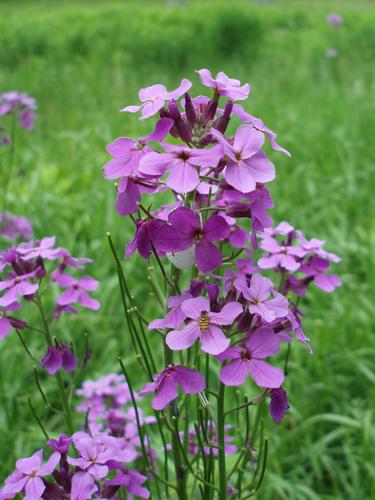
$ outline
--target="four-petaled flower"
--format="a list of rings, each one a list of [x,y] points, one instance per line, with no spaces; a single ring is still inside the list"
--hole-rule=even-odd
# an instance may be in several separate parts
[[[171,350],[182,350],[191,347],[198,338],[201,342],[201,347],[203,351],[213,355],[217,355],[226,350],[231,340],[225,336],[220,326],[227,326],[232,325],[235,320],[241,313],[243,309],[241,304],[237,302],[226,303],[220,312],[211,312],[209,299],[205,297],[198,297],[184,301],[181,307],[182,312],[191,320],[182,330],[174,330],[168,333],[165,341]]]
[[[237,130],[234,137],[233,145],[226,139],[222,133],[214,129],[210,130],[213,136],[223,148],[223,152],[228,158],[228,162],[225,169],[224,175],[225,179],[229,184],[242,193],[247,193],[255,190],[257,183],[264,183],[272,181],[275,177],[275,168],[272,162],[266,158],[265,154],[261,150],[264,143],[264,134],[249,125],[241,125]]]
[[[228,97],[233,100],[242,100],[247,99],[250,92],[250,85],[247,83],[241,87],[240,81],[236,79],[232,79],[227,76],[224,72],[219,72],[215,78],[213,78],[211,72],[206,69],[202,69],[197,71],[199,75],[202,84],[208,87],[213,88],[217,95],[222,96]]]
[[[258,386],[265,388],[277,388],[281,386],[284,380],[284,373],[280,368],[274,367],[263,360],[264,358],[278,354],[280,347],[280,340],[271,328],[267,327],[260,327],[252,333],[249,340],[242,346],[237,346],[229,348],[218,356],[219,361],[235,360],[221,368],[220,379],[225,385],[232,386],[238,386],[243,384],[249,374]]]
[[[163,107],[165,103],[171,100],[177,100],[190,89],[192,85],[190,81],[186,79],[183,79],[179,87],[172,91],[168,92],[165,86],[160,84],[155,84],[149,87],[140,89],[138,95],[142,104],[138,106],[134,105],[125,107],[120,111],[134,113],[141,110],[141,119],[147,119],[159,112]]]
[[[245,278],[239,278],[234,281],[234,286],[249,302],[249,310],[251,314],[257,314],[268,323],[272,322],[274,319],[287,316],[288,312],[288,299],[274,289],[273,284],[269,279],[265,278],[258,274],[254,274],[250,280],[250,286],[248,286]],[[272,293],[274,298],[269,298]]]
[[[67,288],[57,299],[57,304],[60,306],[66,306],[71,304],[78,303],[83,307],[94,310],[98,310],[100,307],[100,302],[90,297],[87,292],[96,290],[99,284],[99,282],[89,276],[85,276],[77,280],[68,274],[64,273],[57,277],[56,282],[61,288]]]
[[[158,375],[153,376],[155,382],[146,383],[139,394],[142,396],[152,393],[156,394],[152,401],[152,407],[156,410],[161,410],[178,397],[177,385],[181,387],[182,391],[186,394],[196,394],[203,391],[205,388],[205,380],[202,374],[194,370],[178,365],[170,365]]]

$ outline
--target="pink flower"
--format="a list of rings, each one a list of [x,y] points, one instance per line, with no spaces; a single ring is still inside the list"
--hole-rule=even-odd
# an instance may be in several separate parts
[[[0,306],[5,307],[10,305],[17,301],[20,297],[33,295],[37,291],[39,287],[38,283],[33,284],[28,281],[30,278],[34,278],[36,273],[35,271],[21,275],[16,275],[13,273],[9,273],[11,279],[0,281],[0,291],[6,290],[5,294],[0,298]]]
[[[56,342],[56,347],[49,346],[47,352],[41,361],[42,368],[46,368],[49,374],[54,375],[59,369],[63,368],[67,372],[71,372],[76,368],[77,364],[76,357],[72,353],[69,347],[65,345],[60,342]]]
[[[237,130],[234,137],[233,145],[218,131],[212,128],[211,132],[212,136],[222,145],[224,154],[229,158],[224,175],[225,179],[229,184],[242,193],[247,193],[256,189],[256,183],[264,183],[272,181],[275,177],[275,168],[272,162],[266,158],[265,154],[261,150],[264,143],[264,135],[253,127],[249,125],[241,125]]]
[[[288,300],[281,294],[274,290],[273,283],[268,279],[263,277],[259,274],[254,274],[250,281],[250,286],[247,285],[246,279],[242,278],[239,278],[234,281],[234,286],[249,302],[249,312],[252,314],[257,314],[268,323],[272,322],[274,319],[287,316],[288,312]],[[269,298],[272,293],[274,298],[270,299]]]
[[[151,152],[147,154],[141,159],[139,169],[141,173],[151,176],[161,176],[169,172],[166,184],[177,193],[185,193],[190,192],[197,188],[200,182],[199,175],[197,169],[199,167],[215,167],[220,159],[220,150],[216,147],[207,150],[203,149],[193,149],[183,146],[172,145],[165,143],[160,144],[166,153]]]
[[[28,325],[25,321],[21,320],[9,315],[8,313],[19,309],[21,305],[17,302],[15,302],[5,307],[0,312],[0,341],[6,338],[9,332],[12,328],[23,329]]]
[[[28,458],[19,459],[16,463],[16,471],[12,475],[8,477],[3,488],[0,493],[1,498],[13,498],[19,493],[24,492],[26,500],[39,500],[42,496],[46,488],[45,484],[42,478],[51,475],[56,467],[60,459],[60,453],[54,452],[46,463],[42,466],[43,455],[43,451],[40,450]]]
[[[194,370],[178,365],[170,365],[158,375],[154,375],[154,382],[146,383],[140,392],[140,396],[143,396],[153,392],[157,395],[152,399],[152,407],[156,410],[161,410],[178,397],[177,385],[180,386],[185,394],[196,394],[203,391],[205,388],[205,381],[202,374]]]
[[[127,106],[120,111],[133,113],[141,111],[141,119],[147,119],[159,112],[163,107],[165,103],[173,99],[176,100],[189,90],[192,85],[190,81],[186,79],[183,79],[179,87],[172,91],[168,92],[165,86],[160,84],[155,84],[149,87],[140,89],[138,95],[142,104],[138,106]]]
[[[228,97],[233,100],[242,100],[247,99],[250,92],[250,85],[247,83],[242,87],[239,80],[229,78],[224,72],[219,72],[215,78],[213,78],[211,72],[206,69],[202,69],[197,71],[199,75],[202,84],[206,86],[214,89],[216,94]]]
[[[269,256],[260,258],[257,265],[262,269],[274,269],[280,267],[288,271],[296,271],[301,265],[297,258],[300,258],[305,256],[307,252],[301,246],[280,245],[273,236],[266,236],[260,245],[263,250],[269,252]]]
[[[222,368],[220,374],[220,379],[225,385],[234,386],[238,386],[243,384],[249,374],[258,386],[268,388],[277,388],[281,386],[284,380],[284,374],[282,370],[272,366],[263,360],[263,358],[277,354],[280,347],[280,341],[272,329],[267,327],[261,327],[251,334],[250,338],[243,347],[231,347],[217,357],[222,361],[234,360]]]
[[[100,283],[89,276],[82,277],[78,280],[66,273],[64,273],[56,278],[56,281],[59,286],[63,288],[67,288],[57,299],[57,304],[60,306],[66,306],[74,303],[78,303],[83,307],[94,310],[98,310],[100,307],[100,302],[90,297],[87,292],[96,290],[99,284]]]
[[[46,237],[41,240],[35,242],[35,247],[18,246],[17,251],[21,256],[23,260],[27,261],[28,260],[35,259],[39,257],[45,259],[54,260],[60,257],[60,248],[54,248],[56,239],[55,237]]]
[[[166,340],[167,345],[173,350],[182,350],[191,347],[199,337],[202,350],[210,354],[217,355],[224,351],[229,345],[230,341],[224,334],[222,330],[219,326],[225,325],[226,326],[231,325],[234,321],[241,313],[243,309],[241,305],[237,302],[226,303],[220,312],[211,312],[209,299],[204,297],[198,297],[184,301],[181,307],[182,312],[192,320],[181,330],[174,330],[168,333]]]

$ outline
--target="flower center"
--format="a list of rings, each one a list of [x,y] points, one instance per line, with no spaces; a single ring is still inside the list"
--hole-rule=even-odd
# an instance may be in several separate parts
[[[201,332],[205,332],[207,331],[209,327],[209,323],[208,312],[206,311],[202,311],[200,315],[199,322],[199,327]]]
[[[236,152],[235,153],[235,157],[237,161],[239,161],[243,158],[241,158],[241,153],[242,152],[238,151]]]
[[[178,156],[178,158],[184,161],[187,161],[190,157],[189,153],[186,151],[182,151]]]

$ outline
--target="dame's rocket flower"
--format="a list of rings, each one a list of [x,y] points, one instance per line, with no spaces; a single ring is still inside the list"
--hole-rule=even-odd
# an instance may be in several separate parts
[[[265,388],[277,388],[281,386],[284,380],[284,374],[282,370],[267,363],[263,359],[278,353],[280,348],[280,340],[271,328],[267,327],[261,327],[251,334],[250,339],[242,346],[230,347],[217,357],[222,361],[233,360],[221,369],[220,375],[220,379],[225,385],[232,386],[237,386],[242,385],[245,381],[247,376],[250,375],[258,386]]]
[[[56,346],[48,346],[47,352],[41,361],[42,368],[46,368],[49,374],[54,375],[59,369],[63,368],[66,372],[70,372],[74,370],[77,366],[77,362],[76,358],[72,353],[69,347],[65,345],[60,342],[56,342]]]
[[[287,316],[288,312],[288,300],[274,289],[273,283],[268,279],[263,277],[259,274],[254,274],[251,278],[249,287],[244,278],[239,278],[234,281],[234,286],[249,302],[249,312],[252,314],[257,314],[268,323],[272,322],[274,319]],[[272,299],[269,298],[271,294],[274,295]]]
[[[17,275],[14,273],[9,273],[9,280],[0,281],[0,291],[7,290],[4,294],[0,299],[0,306],[5,307],[10,305],[17,301],[21,297],[27,296],[31,296],[38,290],[39,286],[37,283],[32,283],[28,280],[36,276],[36,271],[35,271],[21,275]]]
[[[97,300],[90,297],[87,292],[95,291],[100,283],[88,275],[77,280],[68,274],[64,273],[57,277],[56,282],[59,286],[66,289],[57,299],[57,304],[60,306],[65,306],[78,303],[83,307],[94,310],[98,310],[100,307],[100,302]]]
[[[165,153],[151,152],[147,154],[141,159],[139,169],[141,173],[151,176],[161,176],[169,172],[166,184],[177,193],[185,193],[190,192],[197,188],[200,182],[199,174],[197,168],[200,167],[215,167],[220,159],[220,153],[218,148],[214,147],[210,149],[194,149],[187,147],[162,143],[161,146],[166,151]]]
[[[213,78],[211,72],[206,69],[200,69],[202,70],[197,70],[202,84],[209,88],[213,88],[216,94],[220,96],[228,97],[233,100],[242,100],[247,99],[250,92],[250,85],[247,83],[241,87],[240,81],[236,79],[232,79],[227,76],[224,72],[219,72],[215,78]]]
[[[241,313],[243,309],[241,304],[237,302],[226,303],[220,312],[212,312],[210,309],[210,302],[208,298],[204,297],[198,297],[184,301],[181,307],[182,312],[191,320],[185,327],[180,330],[174,330],[168,333],[166,338],[166,342],[169,348],[173,350],[182,350],[191,347],[198,338],[201,342],[201,347],[203,351],[213,355],[219,354],[227,349],[230,343],[230,339],[225,336],[220,326],[227,326],[232,325],[235,320]]]
[[[60,459],[60,453],[54,452],[45,464],[42,464],[43,456],[43,451],[39,450],[28,458],[19,459],[16,463],[16,471],[7,478],[4,486],[0,492],[0,498],[9,499],[13,498],[21,492],[25,494],[25,499],[34,500],[39,500],[42,496],[46,488],[43,478],[52,474],[56,467]]]
[[[269,256],[260,258],[257,265],[262,269],[272,269],[281,268],[288,271],[296,271],[301,265],[298,259],[303,257],[306,255],[306,251],[300,246],[280,245],[274,237],[270,236],[266,236],[260,245],[263,250],[269,252]]]
[[[140,392],[140,397],[154,392],[156,394],[152,401],[152,407],[156,410],[161,410],[178,397],[177,385],[181,387],[182,391],[186,394],[196,394],[203,391],[205,388],[205,381],[203,376],[200,372],[178,365],[170,365],[158,375],[154,375],[154,382],[146,383]]]
[[[55,260],[60,257],[60,249],[55,247],[56,237],[46,237],[41,240],[35,242],[35,246],[21,245],[17,248],[17,252],[21,255],[22,259],[26,261],[29,260],[39,258],[50,260]]]
[[[186,79],[183,79],[179,87],[172,91],[168,92],[165,86],[160,84],[155,84],[149,87],[140,89],[138,95],[142,104],[138,106],[137,105],[127,106],[120,111],[134,113],[141,111],[141,119],[143,120],[149,118],[159,112],[163,107],[165,103],[171,100],[176,100],[188,91],[192,85],[190,81]]]
[[[186,207],[180,207],[170,212],[168,217],[169,225],[165,225],[155,236],[156,240],[156,245],[158,249],[166,252],[180,252],[188,249],[194,246],[196,263],[199,270],[206,273],[220,266],[222,259],[221,251],[214,244],[213,242],[222,241],[228,238],[230,234],[230,229],[224,218],[218,215],[213,215],[206,221],[202,227],[198,213]]]
[[[9,332],[12,328],[23,329],[28,325],[25,321],[21,320],[9,315],[8,313],[19,309],[20,305],[17,301],[3,308],[0,312],[0,341],[6,338]]]
[[[229,158],[224,174],[225,180],[232,186],[242,193],[247,193],[255,190],[257,183],[264,183],[272,181],[275,177],[275,168],[272,162],[266,158],[265,154],[261,150],[264,143],[264,135],[253,127],[249,125],[241,125],[236,131],[232,145],[219,131],[212,129],[211,133],[216,140],[222,145],[224,154]]]

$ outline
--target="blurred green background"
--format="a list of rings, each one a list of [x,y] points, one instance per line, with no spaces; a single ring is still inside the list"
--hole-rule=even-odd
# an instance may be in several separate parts
[[[305,333],[312,339],[313,357],[300,345],[293,345],[287,388],[292,408],[280,425],[267,421],[270,444],[269,468],[259,499],[343,499],[364,500],[375,498],[375,430],[374,411],[375,389],[375,324],[374,313],[375,275],[375,4],[371,1],[182,1],[16,1],[0,1],[0,92],[11,90],[25,91],[37,99],[39,117],[34,131],[18,136],[17,177],[13,179],[10,206],[12,212],[32,219],[37,237],[55,234],[59,244],[71,250],[74,255],[92,257],[96,263],[89,270],[102,283],[98,295],[103,304],[100,313],[83,312],[76,318],[62,319],[58,333],[83,348],[82,332],[88,332],[93,354],[84,376],[93,377],[117,370],[118,332],[124,331],[115,271],[106,240],[106,232],[110,230],[120,253],[131,237],[129,226],[113,209],[114,187],[102,177],[101,167],[108,159],[104,146],[120,135],[138,136],[149,130],[150,124],[118,112],[122,106],[137,103],[137,89],[158,82],[174,89],[184,76],[198,83],[194,70],[205,67],[251,83],[252,91],[246,108],[279,134],[280,143],[292,152],[292,160],[268,151],[277,168],[277,179],[270,187],[276,207],[272,213],[275,223],[285,219],[311,236],[327,240],[327,249],[338,253],[344,260],[337,269],[343,280],[343,286],[331,296],[314,289],[305,305]],[[15,334],[0,344],[0,391],[11,415],[11,425],[7,429],[4,410],[0,414],[0,482],[13,468],[15,459],[41,447],[44,438],[30,416],[25,398],[31,393],[35,407],[53,435],[59,423],[44,407],[33,382],[31,364],[26,361]],[[149,318],[157,317],[155,302],[147,287],[146,265],[135,257],[126,267],[133,292],[144,305]],[[343,16],[344,24],[336,28],[326,23],[326,15],[334,11]],[[56,386],[44,376],[43,383],[48,396],[53,400]],[[336,48],[339,57],[326,58],[326,50]],[[31,339],[36,355],[42,355],[39,344]],[[124,336],[122,347],[130,344]]]

